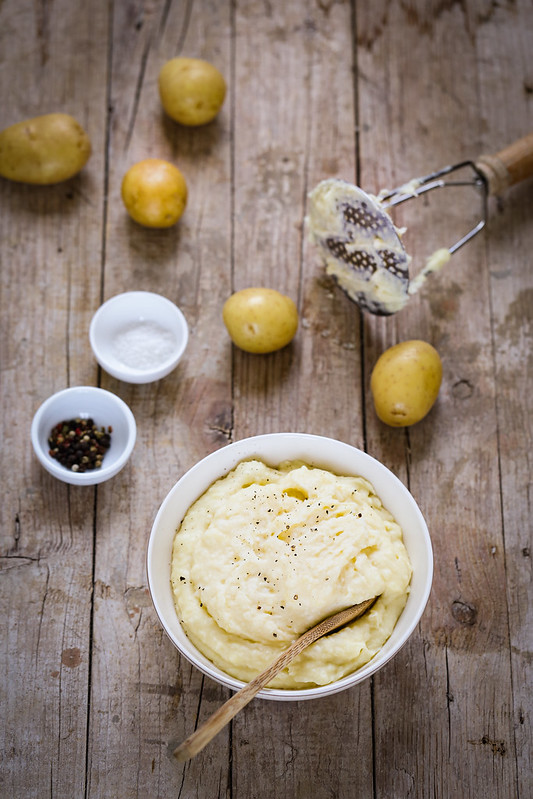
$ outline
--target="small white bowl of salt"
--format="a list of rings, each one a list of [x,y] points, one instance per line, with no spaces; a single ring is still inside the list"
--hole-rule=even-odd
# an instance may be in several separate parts
[[[176,305],[164,296],[144,291],[131,291],[114,296],[102,304],[92,318],[89,333],[90,344],[97,361],[106,372],[116,378],[129,383],[149,383],[167,376],[178,364],[186,348],[188,340],[188,326],[184,315]]]

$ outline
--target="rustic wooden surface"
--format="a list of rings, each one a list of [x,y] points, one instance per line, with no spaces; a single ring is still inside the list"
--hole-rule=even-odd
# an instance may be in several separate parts
[[[495,797],[525,799],[532,796],[532,685],[531,468],[533,183],[528,182],[491,201],[488,229],[452,259],[450,266],[394,318],[365,317],[327,278],[305,235],[306,194],[320,179],[337,175],[375,191],[455,161],[495,151],[533,129],[532,10],[530,0],[462,2],[192,0],[4,0],[0,4],[0,127],[52,110],[77,116],[92,137],[93,156],[79,177],[53,187],[33,187],[0,181],[2,431],[0,796],[4,797],[164,797],[241,799],[331,797]],[[279,703],[254,700],[198,758],[183,766],[170,760],[167,744],[181,740],[226,699],[229,693],[181,660],[160,629],[147,592],[145,556],[149,530],[161,500],[183,472],[208,452],[249,434],[291,430],[334,436],[366,450],[386,464],[409,486],[427,518],[435,550],[435,579],[428,608],[415,634],[395,660],[362,686],[317,702]],[[68,385],[100,385],[122,396],[137,417],[138,441],[130,464],[112,481],[96,488],[75,489],[52,479],[39,465],[29,445],[30,420],[43,399]],[[190,346],[177,371],[159,383],[132,387],[98,370],[87,341],[90,318],[103,299],[130,288],[160,292],[181,305],[191,328]],[[412,337],[435,344],[443,359],[444,379],[438,403],[426,419],[408,431],[386,428],[374,416],[368,384],[373,362],[388,345]],[[293,345],[268,357],[251,356],[232,349],[221,322],[221,305],[232,290],[256,284],[278,288],[298,302],[301,324]],[[157,73],[165,60],[179,54],[204,57],[217,65],[227,78],[229,94],[217,121],[201,129],[184,129],[163,116],[157,93]],[[168,231],[145,230],[129,220],[120,201],[120,181],[129,165],[149,155],[175,160],[189,181],[190,201],[180,224]],[[419,260],[434,244],[451,244],[479,212],[478,199],[466,190],[457,198],[424,202],[407,209],[409,247]]]

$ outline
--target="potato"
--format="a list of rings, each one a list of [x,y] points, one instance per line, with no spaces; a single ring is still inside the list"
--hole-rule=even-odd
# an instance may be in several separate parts
[[[128,169],[123,178],[121,189],[121,195],[125,206],[132,219],[144,226],[154,228],[169,228],[181,218],[186,206],[188,193],[185,178],[177,167],[162,159],[149,158],[138,162]]]
[[[197,126],[205,124],[213,120],[218,113],[224,101],[226,93],[226,85],[223,77],[216,67],[203,59],[176,57],[164,64],[159,73],[159,91],[162,104],[167,114],[176,121],[185,126]]]
[[[233,342],[241,349],[253,353],[270,353],[285,346],[293,339],[298,327],[298,311],[292,299],[273,289],[257,287],[242,289],[230,296],[226,301],[223,308],[223,321]]]
[[[14,181],[31,184],[46,185],[62,182],[77,174],[85,165],[91,155],[91,142],[83,128],[72,116],[62,113],[51,113],[14,124],[0,132],[0,175]]]
[[[371,389],[375,409],[379,418],[388,425],[396,427],[410,426],[418,422],[427,415],[437,398],[442,380],[442,365],[438,352],[430,344],[420,340],[409,340],[391,347],[380,356],[374,367],[371,377]]]

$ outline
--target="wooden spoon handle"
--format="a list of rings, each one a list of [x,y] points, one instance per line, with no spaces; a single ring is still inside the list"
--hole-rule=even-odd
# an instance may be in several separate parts
[[[374,597],[337,613],[327,618],[306,632],[295,641],[266,669],[230,698],[193,733],[172,752],[178,761],[184,761],[193,757],[204,748],[207,743],[246,705],[250,702],[257,693],[280,671],[309,645],[314,641],[331,631],[361,616],[375,601]]]
[[[487,180],[490,194],[494,195],[500,193],[511,186],[533,176],[533,133],[530,133],[497,153],[490,155],[482,155],[476,162],[476,166],[483,174]]]

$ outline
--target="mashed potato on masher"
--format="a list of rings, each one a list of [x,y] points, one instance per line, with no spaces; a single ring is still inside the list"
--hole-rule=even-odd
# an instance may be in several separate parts
[[[248,681],[266,668],[297,637],[330,614],[374,596],[380,596],[368,612],[349,625],[313,643],[272,680],[268,687],[298,689],[328,684],[360,668],[374,656],[389,637],[406,603],[412,570],[400,528],[375,493],[371,483],[360,477],[338,476],[326,470],[295,463],[281,464],[276,470],[257,460],[242,461],[232,472],[217,481],[188,509],[174,540],[171,579],[177,614],[193,644],[218,667],[242,681]]]

